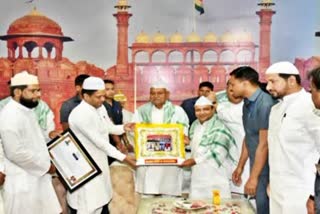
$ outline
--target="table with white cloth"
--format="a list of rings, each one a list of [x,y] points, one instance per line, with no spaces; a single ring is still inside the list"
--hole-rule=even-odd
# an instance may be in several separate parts
[[[206,207],[202,209],[194,210],[188,210],[180,209],[175,206],[175,202],[184,199],[180,198],[166,198],[156,197],[154,198],[141,198],[138,209],[137,214],[173,214],[177,213],[190,214],[218,214],[221,212],[215,212],[212,203],[212,199],[204,199],[200,201],[206,202]],[[221,199],[221,205],[227,204],[234,205],[240,208],[240,214],[254,214],[255,210],[247,199],[241,199]],[[236,213],[238,212],[233,212]]]

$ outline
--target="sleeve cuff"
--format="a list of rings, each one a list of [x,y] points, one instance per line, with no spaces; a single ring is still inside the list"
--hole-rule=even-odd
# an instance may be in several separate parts
[[[200,157],[194,158],[194,159],[197,165],[198,164],[199,164],[205,160],[205,157],[201,156]]]
[[[112,155],[107,155],[110,156],[120,161],[123,161],[126,157],[127,156],[118,150],[116,148],[112,153]]]

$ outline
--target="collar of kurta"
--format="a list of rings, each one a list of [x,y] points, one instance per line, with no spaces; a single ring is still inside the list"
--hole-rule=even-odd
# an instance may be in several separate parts
[[[286,102],[291,102],[293,101],[299,96],[303,93],[305,93],[305,90],[302,88],[301,90],[295,93],[290,94],[283,97],[283,101]]]
[[[15,106],[21,110],[28,112],[32,112],[34,110],[29,108],[28,108],[24,106],[15,100],[13,99],[12,99],[8,102],[13,102]]]
[[[148,123],[152,123],[151,115],[152,113],[152,109],[154,105],[150,102],[148,102],[139,108],[138,111],[140,115],[143,122]],[[167,100],[163,107],[164,111],[164,117],[163,119],[164,123],[171,123],[171,118],[172,120],[174,113],[175,115],[175,107],[171,102]]]
[[[98,109],[88,103],[84,100],[82,100],[80,104],[84,105],[88,108],[92,110],[98,111],[96,110]]]

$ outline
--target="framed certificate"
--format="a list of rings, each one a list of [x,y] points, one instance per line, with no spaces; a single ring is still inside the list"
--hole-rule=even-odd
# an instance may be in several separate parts
[[[57,170],[58,175],[62,178],[62,181],[66,187],[71,193],[89,181],[96,176],[101,173],[101,170],[74,134],[70,129],[69,129],[61,134],[61,137],[58,137],[52,140],[47,144],[52,163],[54,164]]]
[[[180,164],[184,161],[185,157],[183,126],[180,124],[136,124],[135,129],[135,150],[137,165],[176,165]]]

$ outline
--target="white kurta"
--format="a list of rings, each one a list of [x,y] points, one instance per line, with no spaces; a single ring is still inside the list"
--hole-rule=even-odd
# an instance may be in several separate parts
[[[3,109],[0,114],[0,133],[2,140],[3,147],[5,155],[5,166],[6,180],[4,184],[4,192],[5,212],[9,214],[16,214],[21,213],[32,214],[37,213],[56,214],[62,211],[52,184],[51,174],[46,174],[50,166],[50,159],[45,140],[43,136],[35,115],[33,111],[25,107],[12,99]]]
[[[52,111],[48,105],[43,100],[39,100],[39,105],[33,109],[32,110],[36,112],[37,111],[39,111],[45,114],[46,114],[45,123],[44,127],[40,127],[45,138],[46,142],[48,142],[51,140],[49,136],[49,134],[50,132],[55,130],[54,117],[54,115]],[[0,112],[4,106],[12,100],[12,97],[10,96],[6,98],[1,100],[0,103]],[[36,119],[39,121],[39,118]],[[36,117],[38,116],[36,113]]]
[[[136,171],[136,191],[143,194],[162,194],[176,196],[180,196],[182,192],[183,170],[177,166],[139,166]],[[163,123],[164,109],[159,109],[153,106],[151,115],[152,123]],[[175,106],[175,113],[172,119],[171,118],[171,123],[175,123],[182,118],[188,117],[182,108],[178,106]],[[139,115],[137,111],[133,117],[134,122],[143,122]],[[186,128],[184,129],[185,135],[187,135],[188,129]]]
[[[233,172],[238,163],[238,162],[240,158],[245,134],[243,124],[242,118],[243,110],[242,112],[243,105],[243,101],[237,104],[234,104],[230,102],[225,102],[218,105],[217,112],[218,117],[231,132],[236,142],[237,146],[237,153],[235,157],[236,162],[235,164],[231,166],[230,170]],[[250,173],[250,170],[249,161],[247,161],[244,168],[242,175],[242,184],[239,186],[234,185],[230,177],[231,188],[231,192],[244,193],[244,186],[249,177]]]
[[[195,159],[196,163],[191,170],[191,179],[190,198],[195,199],[212,198],[212,190],[220,190],[220,194],[222,198],[231,198],[230,191],[229,174],[229,169],[223,165],[219,167],[216,162],[213,158],[204,158],[207,151],[204,151],[202,147],[199,147],[201,140],[207,126],[207,122],[202,123],[204,124],[200,124],[195,127],[193,139],[191,141],[191,156]]]
[[[71,130],[72,130],[102,171],[102,173],[88,182],[73,193],[68,193],[67,196],[68,204],[74,209],[78,210],[78,214],[82,214],[101,213],[101,208],[111,200],[112,196],[112,190],[107,155],[112,157],[121,161],[126,157],[109,143],[109,134],[121,134],[124,132],[123,125],[113,125],[108,116],[104,106],[97,109],[92,106],[83,100],[71,113],[69,117],[69,122]]]
[[[270,186],[271,190],[270,203],[270,212],[282,214],[303,214],[307,212],[305,203],[309,195],[314,193],[315,164],[320,156],[316,147],[320,148],[319,140],[320,138],[320,118],[314,115],[313,111],[314,107],[311,99],[311,95],[303,89],[301,91],[284,97],[282,101],[272,107],[269,120],[269,131],[268,135],[269,151],[270,177]]]

